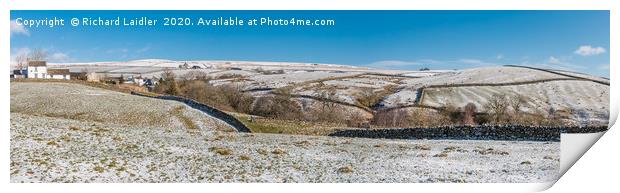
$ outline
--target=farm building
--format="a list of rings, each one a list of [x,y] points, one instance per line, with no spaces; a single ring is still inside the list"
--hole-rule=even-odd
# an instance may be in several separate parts
[[[70,69],[49,69],[48,71],[48,75],[44,78],[51,79],[60,79],[69,80],[71,76],[69,70]]]
[[[9,77],[14,78],[26,78],[27,70],[23,69],[25,70],[12,70],[11,72],[11,76]]]
[[[131,84],[135,84],[139,86],[143,86],[145,84],[145,80],[141,77],[128,76],[124,81],[123,83]]]
[[[86,73],[86,80],[89,81],[94,82],[98,82],[106,78],[105,74],[92,72],[88,72],[90,73]]]
[[[46,61],[28,61],[28,64],[26,77],[29,78],[55,79],[60,79],[69,80],[71,76],[69,70],[70,69],[48,69],[47,66]]]
[[[27,74],[27,78],[45,78],[47,74],[47,66],[45,61],[28,61]]]

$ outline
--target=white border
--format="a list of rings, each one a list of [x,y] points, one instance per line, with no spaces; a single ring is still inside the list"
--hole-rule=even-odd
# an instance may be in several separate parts
[[[70,0],[51,1],[22,0],[8,2],[10,9],[21,10],[68,10],[72,9],[91,10],[103,10],[107,9],[114,10],[217,10],[221,9],[226,10],[361,10],[375,10],[379,9],[394,10],[511,10],[609,10],[613,1],[595,0],[588,1],[578,0],[566,0],[552,1],[530,0],[439,0],[432,1],[412,0],[388,0],[380,1],[366,0],[346,1],[324,0],[265,0],[261,1],[241,0],[213,1],[173,0],[150,0],[134,1],[122,0],[92,1]]]
[[[243,1],[239,0],[216,1],[162,0],[131,1],[127,0],[107,0],[93,1],[71,0],[39,1],[35,0],[0,0],[2,34],[0,38],[0,60],[5,62],[3,70],[9,72],[10,46],[9,16],[10,10],[98,10],[102,9],[117,10],[140,10],[144,9],[159,10],[215,10],[219,9],[240,10],[344,10],[361,9],[374,10],[378,9],[411,10],[517,10],[611,10],[611,21],[618,21],[618,4],[608,0],[564,0],[560,1],[538,0],[437,0],[425,2],[420,0],[400,0],[378,1],[360,0],[354,1],[316,0],[290,1],[284,0]],[[112,191],[130,192],[191,192],[195,191],[222,192],[238,191],[251,192],[307,192],[328,191],[353,192],[409,192],[413,191],[434,192],[511,192],[534,191],[546,189],[551,184],[283,184],[279,185],[267,184],[106,184],[9,184],[3,187],[7,192],[104,192],[108,193]],[[604,137],[605,144],[596,145],[583,159],[574,166],[575,173],[569,170],[564,178],[572,180],[567,182],[560,180],[551,191],[579,190],[576,187],[587,187],[580,190],[591,190],[591,187],[616,189],[609,179],[616,179],[615,174],[619,168],[615,166],[615,173],[603,169],[619,164],[616,147],[620,147],[617,133],[614,138]],[[9,121],[10,96],[6,91],[0,103],[5,110],[1,112],[2,122],[7,126],[5,131],[1,134],[4,140],[4,146],[1,150],[4,162],[0,166],[3,170],[2,181],[9,183],[9,150],[10,146]],[[618,26],[611,22],[610,64],[616,64],[618,52],[614,43],[618,43],[615,34],[619,34]],[[614,121],[618,113],[618,84],[612,84],[611,95],[611,116]],[[10,91],[7,77],[0,84],[2,90]],[[618,75],[618,66],[611,65],[610,78]],[[586,168],[601,169],[599,173]],[[593,183],[587,185],[579,183],[583,181]],[[600,181],[610,184],[596,183]],[[588,157],[592,154],[598,157]],[[611,162],[605,160],[617,160]]]

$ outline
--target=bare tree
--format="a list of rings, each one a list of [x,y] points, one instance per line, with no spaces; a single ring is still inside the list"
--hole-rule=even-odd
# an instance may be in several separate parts
[[[336,104],[330,101],[337,101],[337,91],[335,87],[329,87],[326,89],[324,89],[320,91],[319,92],[320,97],[327,100],[325,100],[321,101],[323,109],[331,111],[332,110],[335,108]]]
[[[514,113],[517,114],[521,112],[521,108],[525,105],[526,101],[524,97],[520,95],[516,95],[518,96],[512,97],[510,98],[508,102]]]
[[[28,58],[29,61],[41,61],[46,60],[47,56],[47,52],[45,50],[37,48],[30,52]]]
[[[82,68],[80,71],[80,72],[76,78],[79,80],[88,80],[88,78],[89,72],[87,68]]]
[[[16,68],[20,70],[26,67],[27,65],[27,55],[23,53],[21,54],[17,54],[19,55],[15,56]]]
[[[209,80],[209,76],[205,72],[201,71],[190,71],[183,76],[183,80]]]
[[[356,95],[356,99],[359,104],[366,107],[371,107],[381,100],[381,96],[375,93],[373,88],[365,87],[362,88],[361,87],[359,91]]]
[[[319,110],[315,112],[316,116],[319,121],[332,122],[339,122],[344,121],[344,110],[339,106],[332,101],[338,101],[337,91],[335,87],[331,86],[318,92],[320,97],[325,100],[320,100],[321,106]]]
[[[504,94],[493,94],[486,105],[486,108],[489,112],[492,119],[495,123],[503,123],[508,120],[507,119],[507,107],[509,106],[506,95]]]
[[[470,125],[476,125],[475,118],[477,107],[472,103],[468,103],[468,104],[464,106],[463,119],[463,124]]]
[[[526,103],[526,101],[524,97],[520,95],[515,95],[517,96],[513,96],[506,99],[509,106],[511,110],[509,114],[511,123],[517,123],[522,124],[527,121],[524,119],[529,119],[526,117],[528,116],[521,112],[523,107]]]
[[[357,111],[352,111],[349,115],[348,119],[346,120],[347,124],[347,126],[351,127],[366,128],[370,128],[370,125],[367,118],[366,117],[363,112]]]

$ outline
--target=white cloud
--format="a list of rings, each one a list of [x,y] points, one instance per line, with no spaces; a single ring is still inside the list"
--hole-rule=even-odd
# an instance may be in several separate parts
[[[63,52],[57,51],[56,51],[51,54],[47,54],[47,58],[48,62],[67,62],[76,61],[72,58],[67,54]],[[33,50],[27,47],[22,47],[24,48],[15,49],[11,51],[11,65],[14,65],[15,61],[15,57],[19,55],[23,55],[28,56],[32,51]],[[46,52],[47,53],[51,53],[50,50],[44,49],[42,50]]]
[[[49,58],[50,62],[67,62],[71,60],[71,59],[67,54],[60,52],[55,52],[57,53],[53,53]]]
[[[13,36],[14,34],[17,35],[24,35],[29,36],[30,34],[28,30],[22,25],[18,25],[15,20],[11,20],[10,23],[10,35]]]
[[[15,58],[13,57],[20,55],[25,55],[27,56],[31,51],[31,49],[26,47],[22,48],[20,48],[15,51],[11,53],[11,58]]]
[[[24,48],[20,48],[16,50],[11,50],[10,57],[10,66],[16,66],[17,64],[17,62],[15,60],[16,56],[23,55],[21,56],[26,56],[32,51],[29,48],[25,47]]]
[[[22,55],[23,56],[28,56],[31,51],[31,49],[27,47],[23,47],[15,50],[11,50],[10,56],[11,58],[11,62],[14,62],[16,56]]]
[[[575,49],[574,53],[583,56],[589,56],[601,54],[607,52],[605,51],[607,50],[602,47],[593,47],[590,45],[582,45],[584,46],[580,46],[576,51]]]
[[[500,60],[504,58],[504,55],[502,54],[498,54],[496,57],[496,59]]]

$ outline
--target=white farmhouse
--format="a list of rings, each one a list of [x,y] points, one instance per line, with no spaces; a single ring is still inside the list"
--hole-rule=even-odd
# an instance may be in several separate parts
[[[52,79],[57,79],[70,80],[70,74],[69,69],[48,69],[46,63],[46,61],[28,61],[27,76],[27,78],[31,78]]]
[[[46,62],[44,61],[28,61],[27,74],[27,78],[45,78],[47,75],[47,69]]]

